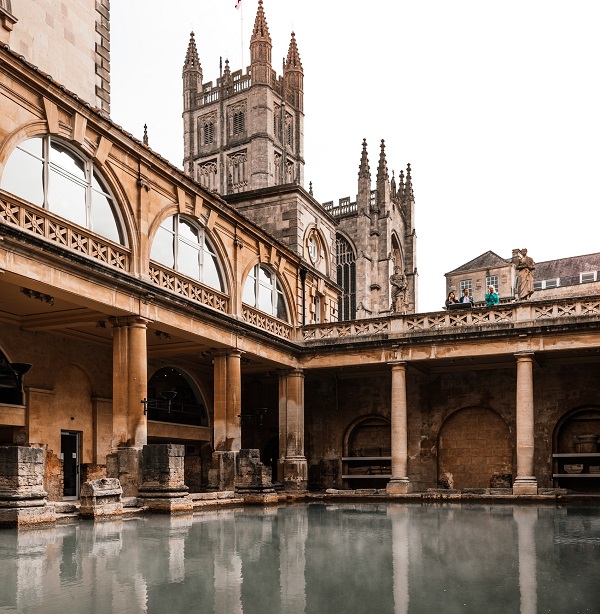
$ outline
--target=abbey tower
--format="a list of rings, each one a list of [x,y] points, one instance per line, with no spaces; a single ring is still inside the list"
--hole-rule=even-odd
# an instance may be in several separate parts
[[[203,81],[203,73],[194,35],[191,34],[183,68],[184,170],[195,180],[223,197],[226,201],[305,259],[307,275],[314,269],[336,281],[340,287],[338,305],[331,308],[335,319],[348,320],[387,315],[400,311],[410,313],[416,311],[416,236],[414,226],[414,198],[410,167],[399,173],[397,185],[393,173],[390,181],[383,140],[381,144],[374,189],[371,180],[366,141],[362,145],[356,199],[343,198],[337,203],[318,203],[304,187],[304,135],[303,88],[304,72],[295,36],[292,32],[282,75],[277,75],[271,63],[272,44],[263,3],[259,0],[250,42],[250,66],[243,70],[232,71],[226,59],[216,83]],[[300,308],[305,323],[324,321],[319,293],[315,291]],[[390,279],[395,272],[404,277],[401,300],[395,304]]]

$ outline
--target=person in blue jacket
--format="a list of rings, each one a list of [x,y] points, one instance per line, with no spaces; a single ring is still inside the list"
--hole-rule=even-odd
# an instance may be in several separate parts
[[[459,300],[459,303],[468,303],[472,306],[474,301],[473,300],[469,293],[469,288],[465,287],[462,295]]]
[[[488,292],[485,296],[486,306],[488,307],[492,307],[499,304],[499,296],[495,289],[493,285],[488,286]]]

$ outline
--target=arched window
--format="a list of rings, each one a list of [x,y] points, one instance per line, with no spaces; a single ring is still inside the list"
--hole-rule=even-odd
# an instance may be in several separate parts
[[[257,264],[250,272],[244,286],[243,294],[242,298],[243,302],[289,323],[289,316],[283,291],[281,284],[274,271],[263,265]]]
[[[206,236],[205,231],[191,220],[181,215],[176,215],[163,221],[158,230],[154,239],[151,252],[151,259],[163,264],[220,291],[224,291],[222,277],[215,251]]]
[[[343,236],[337,234],[336,242],[337,282],[342,288],[342,292],[338,295],[338,317],[340,321],[356,319],[356,272],[355,255],[351,245]]]
[[[7,162],[2,175],[2,189],[100,235],[120,244],[124,244],[124,237],[117,216],[115,202],[104,182],[96,170],[92,161],[76,153],[57,139],[48,135],[41,137],[35,137],[22,142],[11,155]]]
[[[233,114],[233,135],[238,136],[243,134],[245,130],[245,120],[243,111],[238,111]]]
[[[148,416],[149,420],[199,426],[208,426],[208,419],[206,410],[202,401],[198,399],[192,387],[184,375],[175,368],[171,367],[165,367],[155,372],[148,382]],[[170,404],[165,400],[166,395],[160,394],[169,391],[177,392]]]

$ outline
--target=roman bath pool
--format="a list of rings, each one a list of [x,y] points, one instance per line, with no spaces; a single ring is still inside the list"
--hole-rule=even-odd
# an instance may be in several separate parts
[[[145,612],[167,614],[192,612],[226,614],[315,613],[392,613],[563,614],[600,612],[600,508],[491,505],[315,504],[269,508],[230,509],[178,517],[152,516],[105,522],[83,522],[46,529],[0,531],[0,612],[74,613],[97,614]]]

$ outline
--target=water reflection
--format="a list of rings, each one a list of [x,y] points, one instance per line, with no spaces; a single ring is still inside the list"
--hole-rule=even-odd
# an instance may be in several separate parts
[[[217,614],[363,612],[407,614],[424,612],[465,613],[600,612],[600,593],[596,587],[600,576],[600,509],[542,507],[410,505],[393,504],[335,505],[318,504],[265,509],[221,510],[194,516],[152,517],[24,531],[0,531],[0,612],[92,613],[203,611]]]

